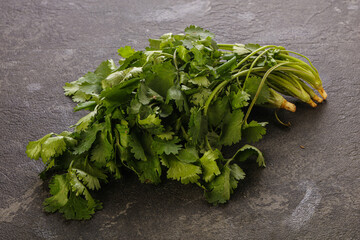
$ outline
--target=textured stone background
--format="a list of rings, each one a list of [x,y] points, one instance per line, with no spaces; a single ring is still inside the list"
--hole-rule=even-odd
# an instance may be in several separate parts
[[[360,100],[360,19],[359,0],[332,1],[324,0],[289,1],[275,0],[233,1],[227,0],[215,1],[197,0],[177,1],[153,0],[129,1],[105,0],[101,1],[89,0],[76,1],[70,0],[0,0],[0,239],[360,239],[360,148]],[[96,67],[103,60],[109,58],[118,59],[116,49],[127,44],[142,50],[147,44],[147,39],[171,31],[177,34],[190,24],[195,24],[213,31],[220,42],[275,44],[303,53],[312,59],[319,71],[329,96],[328,101],[314,110],[299,102],[297,113],[280,112],[280,118],[291,121],[292,127],[288,129],[277,124],[271,111],[257,112],[258,117],[269,122],[268,133],[262,142],[256,145],[264,151],[268,168],[260,169],[250,164],[247,170],[247,177],[236,191],[229,203],[218,207],[209,206],[203,198],[201,190],[194,186],[169,181],[157,186],[139,184],[136,178],[130,176],[122,181],[105,187],[97,196],[104,204],[104,209],[96,214],[92,220],[83,222],[67,222],[58,214],[47,215],[42,210],[42,202],[47,195],[47,188],[36,175],[42,170],[43,164],[26,158],[25,149],[28,141],[37,139],[49,132],[61,132],[85,113],[72,113],[74,104],[63,95],[62,86]]]

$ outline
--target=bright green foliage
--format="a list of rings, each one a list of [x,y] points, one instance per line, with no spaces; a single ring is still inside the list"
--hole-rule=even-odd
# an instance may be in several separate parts
[[[200,158],[200,162],[202,166],[204,174],[203,175],[205,182],[208,182],[212,180],[215,176],[220,174],[220,170],[219,169],[216,161],[221,154],[217,149],[213,151],[210,150],[204,153],[204,155]]]
[[[224,203],[229,200],[231,194],[245,175],[240,165],[247,159],[254,158],[259,166],[265,167],[264,157],[258,149],[245,143],[230,159],[224,159],[221,150],[223,146],[228,146],[241,142],[258,142],[266,132],[265,124],[254,120],[248,123],[247,119],[256,101],[256,105],[281,105],[282,97],[272,98],[270,93],[274,91],[263,76],[270,69],[269,78],[279,81],[280,76],[288,76],[281,81],[283,91],[291,89],[289,84],[300,81],[300,76],[306,76],[308,81],[319,80],[315,70],[301,61],[279,52],[285,48],[275,46],[259,56],[266,49],[256,44],[217,44],[214,40],[214,34],[197,26],[190,26],[185,29],[185,34],[165,34],[158,39],[149,39],[149,47],[142,51],[136,51],[128,45],[117,50],[121,58],[118,67],[112,59],[101,63],[94,72],[89,72],[77,80],[64,85],[65,95],[72,97],[73,101],[80,103],[73,109],[90,111],[73,126],[74,132],[51,133],[36,141],[29,142],[25,153],[31,158],[37,160],[41,158],[46,167],[41,177],[52,177],[49,186],[51,196],[45,200],[44,205],[47,212],[61,212],[66,219],[89,219],[95,211],[101,208],[101,204],[92,197],[92,192],[100,189],[102,185],[121,178],[124,169],[134,172],[142,183],[160,184],[162,175],[185,184],[194,183],[204,189],[206,199],[213,204]],[[278,60],[290,62],[287,66],[283,65],[285,72],[275,68]],[[301,67],[291,75],[291,69],[300,62]],[[291,81],[289,76],[296,76],[296,81]],[[316,84],[310,81],[311,87]],[[258,62],[254,62],[258,55]],[[253,69],[249,69],[253,62]]]
[[[168,155],[170,156],[162,155],[163,163],[165,162],[167,163],[165,165],[169,168],[167,172],[167,177],[171,179],[177,180],[184,184],[193,183],[197,182],[200,177],[199,175],[202,172],[200,167],[196,165],[189,163],[180,161],[177,157],[173,155]]]
[[[242,122],[244,115],[242,111],[240,110],[236,110],[231,113],[229,113],[224,117],[223,122],[222,133],[221,131],[220,140],[221,144],[226,145],[231,145],[236,143],[240,141],[241,140],[242,130]]]

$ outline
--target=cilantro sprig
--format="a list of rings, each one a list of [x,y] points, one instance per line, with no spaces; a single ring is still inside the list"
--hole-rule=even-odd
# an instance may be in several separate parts
[[[275,45],[261,46],[254,44],[216,44],[213,33],[196,26],[186,28],[184,34],[165,34],[158,39],[149,39],[149,47],[142,51],[136,51],[128,45],[117,50],[122,59],[117,64],[112,60],[103,61],[94,72],[89,72],[79,79],[64,86],[65,95],[71,97],[74,102],[78,103],[74,111],[90,111],[73,126],[73,132],[51,133],[38,140],[29,143],[26,152],[29,157],[36,160],[41,158],[46,167],[40,177],[51,178],[49,186],[51,196],[44,201],[45,211],[62,213],[66,219],[88,219],[102,206],[100,202],[92,197],[92,193],[111,181],[122,178],[122,172],[127,170],[134,172],[142,183],[158,184],[165,178],[176,180],[184,184],[193,183],[204,189],[206,201],[215,204],[227,202],[241,180],[245,178],[245,173],[241,167],[243,162],[249,159],[254,159],[260,167],[265,167],[264,157],[260,150],[246,143],[258,142],[266,132],[265,122],[247,121],[254,106],[261,106],[286,109],[295,112],[295,105],[285,100],[281,94],[292,96],[315,107],[315,101],[320,102],[326,98],[318,72],[305,56]],[[246,142],[231,158],[225,159],[221,151],[223,146],[229,146],[241,142]],[[317,96],[311,88],[318,90],[323,99]],[[307,63],[289,54],[304,57]]]

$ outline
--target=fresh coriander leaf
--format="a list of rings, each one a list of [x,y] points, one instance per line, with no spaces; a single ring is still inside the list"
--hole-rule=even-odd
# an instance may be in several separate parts
[[[230,198],[231,192],[232,191],[230,181],[230,169],[229,167],[225,165],[221,172],[222,173],[218,176],[208,184],[208,189],[209,190],[205,191],[205,196],[208,202],[213,204],[215,205],[219,203],[223,203],[227,202]]]
[[[178,144],[180,140],[177,138],[173,138],[172,140],[168,140],[154,139],[152,146],[153,150],[158,154],[160,155],[163,154],[169,155],[170,154],[178,154],[179,150],[181,149],[181,145]]]
[[[190,102],[197,106],[202,107],[204,106],[206,101],[210,95],[211,94],[211,90],[205,88],[203,89],[202,89],[198,92],[192,95],[191,98]]]
[[[202,166],[203,170],[203,177],[206,183],[213,180],[215,176],[220,174],[220,171],[216,162],[216,161],[219,157],[219,155],[221,155],[220,151],[216,149],[217,150],[210,150],[204,153],[204,155],[200,158],[200,162]]]
[[[245,44],[245,48],[253,52],[254,51],[262,46],[258,45],[260,44],[256,44],[248,43],[249,44]]]
[[[152,66],[152,71],[154,72],[155,76],[153,79],[149,79],[149,81],[146,81],[147,85],[156,92],[160,94],[161,96],[166,97],[168,91],[174,84],[174,80],[176,76],[176,70],[175,68],[170,61],[166,61],[166,62]]]
[[[199,37],[202,39],[206,39],[208,37],[214,38],[214,34],[208,31],[209,30],[205,30],[202,28],[197,26],[191,25],[185,29],[185,34],[192,36]]]
[[[225,117],[224,116],[222,129],[220,137],[220,143],[224,145],[228,145],[229,146],[236,143],[240,141],[242,136],[241,137],[242,123],[244,115],[242,111],[239,108],[238,110],[234,110],[232,113],[228,113]]]
[[[209,122],[211,126],[218,126],[226,115],[230,114],[229,98],[226,96],[222,97],[224,98],[219,98],[209,106],[207,113]]]
[[[95,162],[96,166],[102,167],[106,166],[107,160],[109,160],[112,158],[113,150],[113,146],[108,140],[107,131],[101,131],[98,135],[98,136],[95,142],[95,147],[92,149],[91,154],[91,160]]]
[[[141,67],[131,67],[121,71],[117,71],[113,73],[108,76],[101,82],[103,90],[104,89],[112,88],[116,86],[117,86],[121,83],[128,80],[136,77],[140,75],[142,72],[143,71]]]
[[[188,148],[182,149],[180,150],[177,156],[177,158],[181,161],[185,163],[194,163],[198,161],[199,159],[198,151],[194,148],[190,147],[186,147]]]
[[[242,44],[235,44],[233,47],[233,52],[239,55],[239,56],[241,55],[248,54],[252,51],[250,50],[244,47],[246,46]]]
[[[239,90],[237,93],[233,92],[232,91],[230,96],[231,100],[231,105],[234,110],[237,109],[245,107],[249,105],[248,101],[250,100],[250,95],[246,92],[242,90]]]
[[[240,180],[244,179],[246,175],[245,172],[236,164],[234,163],[229,166],[230,168],[231,174],[236,180]]]
[[[253,143],[258,141],[266,134],[266,130],[265,125],[268,123],[264,122],[260,123],[255,121],[252,121],[248,124],[244,124],[243,126],[242,133],[246,141]]]
[[[118,48],[118,53],[121,57],[126,58],[131,57],[135,52],[135,50],[130,47],[132,46],[127,46],[123,47],[122,46],[119,50]]]
[[[95,110],[82,117],[75,125],[71,126],[76,128],[74,129],[78,132],[80,132],[87,129],[93,122],[95,117],[97,113],[97,111]]]
[[[103,129],[103,126],[99,124],[95,124],[90,128],[89,128],[81,133],[81,139],[82,139],[78,145],[74,148],[74,154],[80,154],[85,152],[89,150],[96,139],[97,133]]]
[[[200,77],[193,78],[188,81],[196,85],[204,87],[208,87],[210,84],[210,83],[207,77],[205,76],[198,76]]]
[[[245,90],[249,95],[250,93],[251,98],[254,98],[258,89],[259,85],[262,79],[256,76],[250,76],[245,82]],[[269,87],[265,84],[264,84],[259,94],[257,99],[256,104],[263,104],[267,102],[270,96]]]
[[[174,155],[162,155],[162,157],[168,164],[169,168],[167,172],[167,178],[177,180],[184,184],[193,183],[197,182],[200,177],[199,174],[201,174],[201,168],[198,166],[190,163],[186,163],[178,160]]]
[[[258,155],[257,156],[256,162],[257,162],[259,166],[265,167],[265,161],[263,155],[260,150],[253,146],[249,145],[246,144],[236,152],[232,158],[231,157],[230,161],[236,161],[243,162],[247,160],[250,157],[254,155]]]
[[[146,105],[150,103],[152,101],[158,101],[163,102],[163,97],[154,91],[143,83],[141,83],[137,94],[139,101],[141,104]]]
[[[193,144],[196,145],[203,142],[204,138],[208,131],[208,123],[206,118],[207,117],[202,114],[202,110],[199,108],[192,108],[191,110],[191,114],[189,122],[189,135],[191,138]]]
[[[130,150],[134,155],[135,158],[140,160],[147,161],[147,157],[144,149],[142,145],[141,138],[140,140],[138,136],[136,133],[132,132],[130,135],[129,142]]]
[[[143,183],[150,183],[157,184],[161,182],[160,175],[161,177],[161,167],[159,159],[157,155],[149,155],[147,159],[147,161],[136,161],[135,169],[139,177],[139,180]]]
[[[177,52],[179,57],[180,57],[180,59],[187,63],[188,62],[192,59],[191,58],[189,54],[189,51],[182,45],[180,45],[176,47]]]
[[[89,101],[87,102],[79,103],[74,109],[75,113],[77,111],[84,110],[88,110],[93,111],[96,105],[97,105],[96,101]]]
[[[26,149],[26,153],[28,157],[34,159],[34,160],[38,160],[40,158],[42,150],[42,147],[41,147],[44,142],[54,134],[55,133],[49,133],[40,139],[36,141],[30,141]]]

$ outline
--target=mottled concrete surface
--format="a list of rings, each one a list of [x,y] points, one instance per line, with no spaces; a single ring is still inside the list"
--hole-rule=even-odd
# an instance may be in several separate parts
[[[276,0],[232,1],[228,0],[214,1],[195,0],[181,1],[144,0],[140,1],[94,0],[73,1],[69,0],[0,0],[0,239],[360,239],[360,108],[360,8],[358,0],[330,1],[324,0],[288,1]],[[65,82],[72,81],[95,67],[104,59],[117,58],[116,51],[120,46],[131,45],[140,50],[147,45],[147,39],[170,31],[179,32],[191,24],[201,25],[215,33],[219,42],[256,42],[262,44],[278,44],[309,56],[319,70],[329,97],[327,102],[314,109],[299,103],[297,113],[280,112],[280,117],[291,122],[293,126],[288,129],[277,124],[271,111],[257,112],[257,117],[270,122],[267,136],[257,146],[263,150],[267,161],[267,168],[260,169],[250,164],[247,170],[247,177],[236,191],[229,203],[219,207],[209,206],[202,197],[202,191],[195,186],[169,181],[157,186],[139,184],[135,177],[129,176],[122,181],[105,187],[97,196],[104,202],[104,209],[96,214],[92,220],[83,222],[65,221],[60,214],[47,215],[42,210],[42,202],[48,194],[46,185],[41,182],[37,176],[44,165],[26,158],[25,151],[27,142],[38,138],[49,132],[61,132],[76,121],[83,113],[72,113],[74,104],[63,95],[62,88]]]

